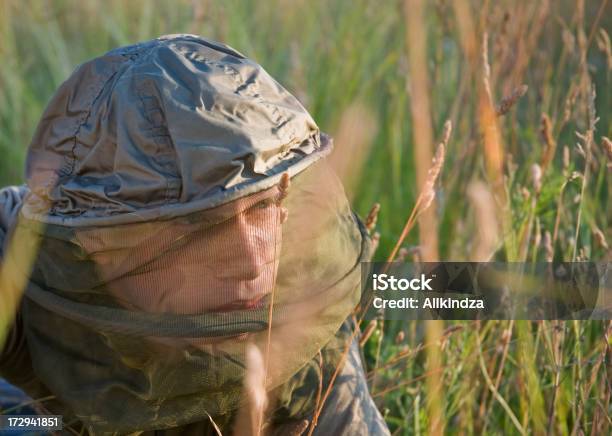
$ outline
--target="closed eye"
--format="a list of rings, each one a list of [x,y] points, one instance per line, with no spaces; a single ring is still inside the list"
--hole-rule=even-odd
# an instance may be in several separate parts
[[[274,198],[267,198],[257,203],[250,208],[253,209],[265,209],[269,207],[271,205],[275,203],[275,202]]]

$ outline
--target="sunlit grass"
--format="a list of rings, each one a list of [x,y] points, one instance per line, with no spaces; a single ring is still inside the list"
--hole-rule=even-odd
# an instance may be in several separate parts
[[[611,60],[609,37],[601,33],[607,18],[601,7],[606,1],[579,2],[482,1],[425,1],[424,19],[420,22],[426,46],[427,89],[421,90],[429,102],[426,114],[415,103],[410,73],[416,67],[407,46],[406,29],[411,2],[354,0],[268,1],[61,1],[49,2],[4,0],[0,10],[0,185],[23,182],[24,153],[43,109],[52,92],[78,64],[109,49],[168,33],[196,33],[227,43],[258,62],[301,100],[323,130],[337,136],[339,154],[351,156],[354,146],[366,151],[369,157],[360,159],[361,172],[355,175],[350,162],[345,166],[347,183],[354,185],[353,207],[364,217],[374,202],[382,204],[377,227],[381,242],[375,258],[383,261],[391,251],[417,198],[417,170],[424,165],[415,158],[416,134],[426,128],[432,151],[442,135],[444,120],[451,119],[453,129],[433,211],[438,220],[439,259],[465,260],[489,256],[498,260],[609,260],[611,180],[602,138],[612,136],[610,125]],[[422,324],[393,322],[373,332],[363,348],[371,370],[377,372],[375,398],[392,430],[401,434],[426,434],[432,426],[429,398],[441,398],[442,425],[447,433],[518,432],[568,434],[595,428],[595,434],[610,429],[610,329],[608,322],[514,322],[508,321],[447,323],[440,339],[432,342]],[[495,114],[496,106],[523,83],[529,90],[502,116]],[[403,246],[418,254],[419,231],[410,232]],[[441,392],[428,393],[431,376],[440,382]],[[542,133],[543,113],[550,121],[548,132]],[[430,126],[414,125],[419,116],[428,119]],[[534,180],[534,164],[541,166],[540,180]],[[552,140],[557,143],[551,160],[547,155]],[[426,360],[428,355],[440,360],[433,368]],[[427,352],[434,346],[440,353]]]

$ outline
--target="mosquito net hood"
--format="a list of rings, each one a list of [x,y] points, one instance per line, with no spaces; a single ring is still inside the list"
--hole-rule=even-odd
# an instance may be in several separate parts
[[[17,264],[29,278],[22,309],[23,323],[36,374],[89,430],[99,433],[169,428],[234,411],[242,402],[246,344],[255,344],[268,358],[267,388],[279,390],[279,403],[290,397],[300,375],[324,345],[329,350],[340,326],[360,299],[360,262],[370,257],[370,240],[358,217],[351,210],[340,183],[323,158],[331,149],[331,139],[322,133],[302,105],[257,64],[228,46],[190,35],[174,35],[115,50],[78,67],[50,100],[29,149],[26,173],[29,188],[12,239],[30,242],[36,253],[32,268]],[[323,355],[325,364],[332,362],[332,352]]]

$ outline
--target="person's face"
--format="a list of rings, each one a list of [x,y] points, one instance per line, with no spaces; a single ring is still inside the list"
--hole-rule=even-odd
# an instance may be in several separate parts
[[[286,217],[286,210],[275,201],[275,197],[269,197],[252,205],[248,199],[239,199],[229,206],[241,211],[231,218],[203,230],[185,234],[180,226],[167,228],[155,235],[145,244],[136,247],[124,263],[145,264],[136,271],[128,271],[109,283],[108,288],[121,304],[130,308],[157,313],[196,314],[214,311],[227,311],[257,307],[274,286],[280,251],[282,223]],[[98,256],[97,260],[101,274],[105,273],[105,263],[117,271],[118,263]]]
[[[212,228],[205,232],[202,242],[206,247],[206,259],[201,259],[204,266],[203,277],[215,310],[224,311],[256,307],[265,295],[271,292],[277,271],[281,239],[281,225],[286,213],[274,200],[267,200],[255,205],[231,219]]]

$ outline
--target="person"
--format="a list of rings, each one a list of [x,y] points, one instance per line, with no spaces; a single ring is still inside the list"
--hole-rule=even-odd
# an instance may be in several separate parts
[[[357,215],[352,212],[341,185],[325,159],[332,147],[332,139],[321,131],[303,106],[259,65],[227,45],[192,35],[170,35],[111,51],[78,67],[50,100],[27,152],[26,186],[0,189],[0,236],[5,270],[26,283],[12,327],[0,355],[0,375],[36,400],[39,412],[63,415],[66,429],[93,434],[189,434],[242,433],[240,413],[250,413],[255,395],[265,396],[265,433],[282,434],[388,434],[388,429],[368,390],[353,311],[360,299],[360,263],[371,257],[371,238]]]

